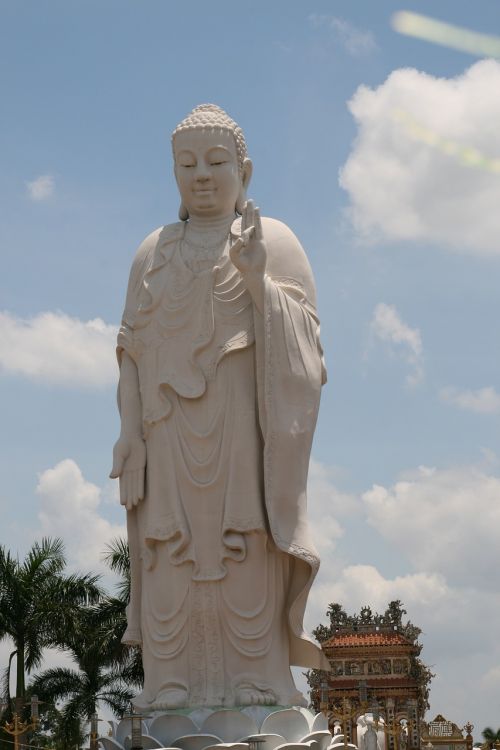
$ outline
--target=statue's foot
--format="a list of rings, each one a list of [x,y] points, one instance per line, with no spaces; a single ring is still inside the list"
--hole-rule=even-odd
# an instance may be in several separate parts
[[[188,699],[188,694],[186,689],[174,687],[162,690],[155,699],[151,708],[155,710],[167,710],[187,707]]]
[[[243,685],[236,691],[236,704],[241,706],[252,705],[276,705],[277,701],[276,696],[272,690],[268,689],[259,689],[253,685]]]

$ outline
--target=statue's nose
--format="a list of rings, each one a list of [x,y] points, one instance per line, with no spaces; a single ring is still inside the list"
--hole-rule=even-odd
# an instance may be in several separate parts
[[[199,163],[196,168],[195,176],[198,181],[205,181],[210,179],[210,174],[209,170],[205,164]]]

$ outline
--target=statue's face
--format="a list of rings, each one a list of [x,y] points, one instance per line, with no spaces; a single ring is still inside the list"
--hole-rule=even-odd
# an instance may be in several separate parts
[[[213,218],[230,214],[235,211],[235,205],[242,183],[239,171],[235,141],[231,133],[223,132],[216,134],[200,129],[191,129],[177,134],[174,140],[175,175],[182,201],[190,216]]]

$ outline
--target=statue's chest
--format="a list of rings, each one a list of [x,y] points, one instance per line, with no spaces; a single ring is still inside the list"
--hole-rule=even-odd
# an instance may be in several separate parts
[[[254,340],[252,300],[240,273],[225,254],[214,266],[196,273],[183,262],[179,244],[169,263],[160,271],[162,292],[159,298],[159,302],[135,332],[137,350],[141,353],[149,349],[168,349],[175,357],[188,358],[197,363],[207,378],[212,377],[221,358],[230,351],[250,346]]]

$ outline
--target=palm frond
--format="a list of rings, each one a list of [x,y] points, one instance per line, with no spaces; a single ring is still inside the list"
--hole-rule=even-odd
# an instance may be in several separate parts
[[[82,683],[82,678],[79,672],[73,669],[62,667],[55,667],[46,670],[33,678],[30,684],[30,691],[37,694],[41,700],[54,704],[58,701],[79,693]]]
[[[27,554],[22,566],[23,576],[27,581],[31,583],[38,579],[43,579],[60,574],[64,569],[66,562],[64,554],[64,546],[61,539],[52,539],[45,537],[39,542],[35,541]]]
[[[108,691],[101,692],[99,696],[100,701],[106,704],[112,710],[116,717],[121,717],[128,707],[134,695],[134,694],[128,687],[116,687]]]
[[[128,544],[125,538],[121,537],[117,537],[110,542],[106,547],[103,555],[103,559],[110,569],[113,572],[120,576],[120,580],[117,584],[117,589],[118,597],[127,604],[130,597],[130,558]]]
[[[130,574],[130,561],[128,544],[126,539],[122,537],[115,537],[110,543],[106,545],[103,557],[104,562],[108,565],[111,570],[116,573],[125,577]]]
[[[10,653],[7,666],[4,670],[2,675],[0,688],[2,697],[2,701],[9,706],[11,702],[10,687],[10,682],[11,666],[13,658],[18,654],[16,649]]]

